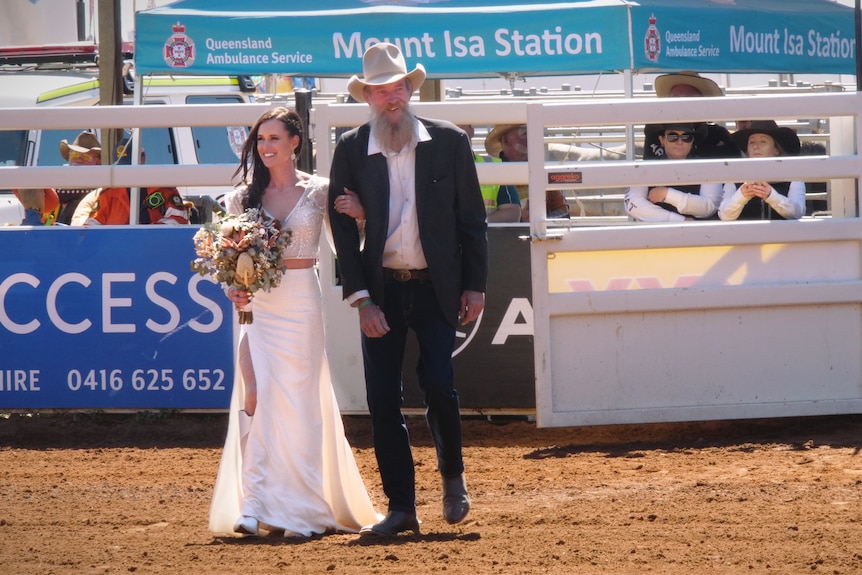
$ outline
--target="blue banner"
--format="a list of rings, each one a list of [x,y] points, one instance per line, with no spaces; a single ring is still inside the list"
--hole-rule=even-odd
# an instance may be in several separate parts
[[[143,226],[137,227],[76,228],[66,227],[0,229],[3,254],[0,264],[0,409],[41,408],[132,409],[155,408],[228,408],[233,378],[233,311],[219,286],[189,270],[194,254],[192,238],[198,227]]]
[[[749,0],[737,2],[733,7],[702,0],[693,0],[683,3],[672,0],[651,0],[632,7],[632,29],[635,69],[645,71],[693,69],[702,72],[761,72],[855,74],[855,39],[852,10],[836,4],[794,0]]]
[[[345,77],[361,73],[361,57],[367,46],[384,40],[400,46],[410,67],[422,62],[431,78],[483,77],[506,73],[529,75],[589,74],[630,69],[640,71],[670,71],[684,69],[721,72],[855,73],[853,9],[827,0],[639,0],[546,0],[535,2],[508,0],[328,0],[319,4],[268,0],[180,0],[169,5],[136,13],[135,61],[137,74],[166,73],[234,75],[275,73],[300,76]]]
[[[268,3],[256,8],[255,3],[184,2],[136,14],[135,64],[138,75],[158,73],[223,74],[227,75],[277,73],[305,76],[344,77],[362,72],[362,55],[368,46],[385,40],[400,46],[410,67],[421,62],[431,77],[470,77],[525,70],[535,74],[563,74],[575,70],[590,72],[625,69],[631,64],[629,47],[626,6],[616,0],[549,1],[526,6],[508,3],[504,8],[476,2],[449,2],[376,6],[359,1],[327,3],[323,6]],[[353,8],[334,9],[334,4]]]

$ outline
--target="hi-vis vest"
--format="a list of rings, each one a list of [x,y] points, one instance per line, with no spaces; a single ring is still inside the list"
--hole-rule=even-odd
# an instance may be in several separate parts
[[[497,208],[497,198],[500,186],[496,184],[486,184],[480,186],[486,210],[495,209]],[[481,163],[488,161],[497,162],[501,162],[501,158],[487,158],[478,154],[474,153],[474,162]]]

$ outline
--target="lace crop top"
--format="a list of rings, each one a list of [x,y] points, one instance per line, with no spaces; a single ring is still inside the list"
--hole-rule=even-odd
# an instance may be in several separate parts
[[[296,259],[317,258],[321,231],[326,211],[326,204],[328,196],[328,179],[313,176],[309,179],[305,192],[291,211],[282,222],[282,227],[291,231],[291,241],[285,249],[284,259]],[[225,207],[230,214],[238,214],[242,212],[242,189],[238,189],[225,196]]]

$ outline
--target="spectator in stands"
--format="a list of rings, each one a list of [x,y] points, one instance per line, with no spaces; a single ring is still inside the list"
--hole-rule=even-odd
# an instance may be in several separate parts
[[[722,97],[723,93],[720,87],[710,79],[702,77],[696,72],[687,70],[677,73],[658,76],[655,81],[655,88],[657,96],[662,98],[691,97]],[[697,126],[706,126],[706,133],[698,148],[698,158],[715,158],[738,157],[742,155],[741,150],[731,137],[730,132],[722,126],[712,123],[701,123]],[[662,125],[646,125],[644,129],[644,149],[643,160],[660,158],[664,156],[665,152],[659,140],[659,135],[662,129]]]
[[[784,182],[749,181],[741,183],[725,183],[723,198],[718,211],[721,220],[751,219],[799,219],[805,214],[806,207],[805,198],[806,190],[805,183],[800,181]],[[737,131],[733,136],[739,147],[746,150],[746,157],[757,158],[799,155],[801,147],[800,141],[795,131],[787,127],[779,127],[773,119],[752,121],[749,128]]]
[[[811,156],[828,155],[828,152],[824,143],[812,141],[801,142],[800,152],[799,155],[806,156]]]
[[[77,136],[71,145],[65,139],[60,141],[59,146],[60,155],[66,161],[69,166],[96,166],[101,165],[101,146],[96,136],[88,131],[83,131]],[[57,223],[66,225],[70,224],[73,215],[82,198],[93,189],[78,189],[56,188],[60,204],[60,209],[57,219]]]
[[[96,225],[124,225],[130,223],[130,202],[131,190],[127,188],[98,188],[88,193],[78,204],[71,219],[71,225],[91,226]],[[139,224],[165,224],[172,225],[189,223],[189,213],[177,189],[173,187],[152,187],[142,190],[139,217]],[[72,145],[63,140],[60,144],[61,155],[70,161],[70,165],[101,165],[101,146],[95,136],[88,132],[82,132]],[[130,164],[132,143],[130,138],[125,138],[117,144],[117,165]],[[142,149],[141,163],[145,162],[145,154]]]
[[[633,186],[627,190],[625,198],[626,212],[633,218],[640,221],[654,222],[663,221],[678,221],[713,218],[722,198],[722,186],[719,182],[709,184],[646,186]],[[690,123],[672,123],[663,125],[658,137],[664,153],[661,158],[672,160],[680,160],[697,157],[697,146],[705,138],[707,130],[705,124],[697,125]]]
[[[481,185],[481,189],[486,211],[487,220],[489,223],[516,222],[521,221],[521,209],[520,200],[517,190],[514,186],[491,184]],[[501,162],[500,158],[487,157],[474,152],[474,159],[476,163],[493,162]],[[475,131],[472,125],[467,124],[458,126],[466,132],[471,141],[475,135]]]
[[[502,124],[494,127],[486,138],[484,143],[486,151],[492,158],[499,158],[504,162],[512,161],[521,162],[528,160],[527,147],[526,126],[522,124]],[[546,209],[548,218],[570,218],[570,211],[564,195],[558,190],[548,190],[546,194]],[[521,203],[521,221],[529,221],[528,186],[524,185],[516,186]]]
[[[59,203],[58,196],[55,190],[51,188],[46,188],[42,189],[14,189],[13,192],[22,205],[25,211],[25,215],[20,225],[42,226],[40,225],[52,225],[56,218],[59,208]]]

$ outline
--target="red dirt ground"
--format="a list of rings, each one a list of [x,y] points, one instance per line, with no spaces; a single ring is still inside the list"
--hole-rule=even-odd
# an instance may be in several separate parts
[[[440,487],[430,440],[422,418],[409,418],[415,451],[422,535],[369,543],[355,535],[331,535],[298,541],[279,538],[247,539],[214,536],[206,530],[209,501],[227,421],[224,415],[146,413],[119,415],[97,414],[13,414],[0,415],[0,565],[7,574],[265,574],[274,573],[395,574],[442,573],[447,575],[510,574],[739,574],[862,573],[862,415],[744,421],[541,429],[526,421],[465,420],[465,456],[474,508],[466,522],[452,527],[441,520]],[[385,510],[366,417],[347,417],[344,424],[377,509]]]

